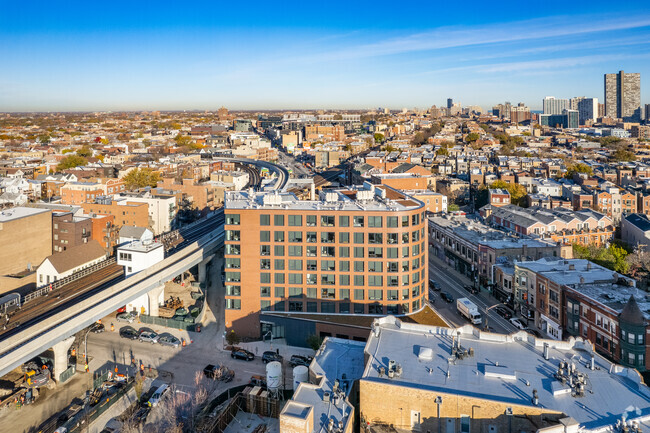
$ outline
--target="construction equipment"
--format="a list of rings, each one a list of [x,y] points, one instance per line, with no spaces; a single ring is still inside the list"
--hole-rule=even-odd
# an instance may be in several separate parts
[[[24,383],[29,387],[42,387],[48,385],[50,378],[50,373],[49,369],[39,369],[37,370],[31,370],[25,373],[24,378]]]

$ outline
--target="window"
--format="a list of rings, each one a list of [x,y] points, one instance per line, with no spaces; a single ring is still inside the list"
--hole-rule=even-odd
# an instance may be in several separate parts
[[[302,260],[296,260],[290,259],[289,262],[289,270],[302,270],[303,268],[303,264]]]
[[[300,215],[289,215],[288,218],[288,225],[291,226],[302,226],[302,216]]]
[[[289,311],[302,312],[303,310],[303,302],[291,302],[290,300],[289,305]]]
[[[364,305],[355,303],[354,306],[354,314],[364,314]]]
[[[397,244],[399,239],[398,238],[398,234],[396,233],[388,233],[387,236],[387,243],[390,244]]]
[[[306,297],[312,299],[318,298],[317,297],[317,288],[313,287],[310,287],[306,289]]]
[[[270,215],[260,215],[260,226],[269,226],[270,224]]]
[[[317,255],[317,247],[315,246],[307,246],[306,249],[306,255],[309,257],[316,257]]]
[[[335,289],[333,288],[324,288],[322,289],[321,290],[321,298],[324,299],[335,299]]]
[[[321,256],[324,257],[335,257],[335,255],[336,247],[330,247],[322,246],[321,249]]]
[[[240,225],[240,215],[238,214],[226,214],[225,224],[230,225]]]
[[[354,257],[357,258],[363,258],[364,256],[364,248],[362,247],[354,247]]]
[[[285,268],[285,261],[282,259],[275,259],[274,262],[274,269],[277,270],[284,270]]]
[[[339,285],[344,286],[348,286],[350,283],[350,276],[348,275],[339,275]]]
[[[349,314],[350,312],[350,303],[346,302],[344,303],[339,303],[339,313],[342,314]]]
[[[387,308],[387,314],[392,315],[390,314],[394,315],[399,313],[399,310],[398,305],[389,305],[385,308]]]
[[[120,260],[123,261],[132,261],[132,255],[133,254],[129,253],[120,252],[119,257]]]
[[[240,231],[238,230],[226,230],[226,240],[231,241],[239,241],[241,240]]]
[[[383,248],[379,247],[369,247],[368,250],[368,257],[371,258],[382,258],[383,256]]]
[[[241,308],[241,300],[239,299],[226,299],[226,309],[240,310]]]
[[[382,217],[380,216],[369,216],[368,219],[368,227],[375,228],[381,228],[382,226]]]
[[[383,270],[383,262],[379,261],[370,261],[368,264],[368,271],[371,272],[382,272]]]
[[[240,269],[241,267],[240,259],[238,258],[226,258],[225,261],[225,267],[227,268],[236,269]]]
[[[354,285],[357,286],[364,286],[364,276],[362,275],[354,275]]]
[[[402,300],[405,300],[410,298],[410,293],[409,289],[402,289]]]
[[[381,290],[368,290],[368,300],[382,300],[383,298],[383,291]]]
[[[340,289],[339,292],[339,296],[341,300],[349,300],[350,298],[350,290],[348,289]]]
[[[307,302],[307,312],[317,312],[317,302]]]
[[[310,215],[306,216],[306,225],[310,227],[315,227],[317,224],[317,217],[314,215]]]
[[[285,252],[285,247],[282,245],[275,245],[274,248],[274,255],[277,256],[284,256]]]
[[[558,292],[551,290],[549,290],[549,296],[550,300],[556,303],[559,301],[559,297]]]
[[[470,416],[461,414],[460,419],[460,433],[470,433]]]
[[[307,262],[306,269],[309,271],[316,271],[317,269],[317,261],[315,260],[307,260]]]
[[[349,233],[347,232],[340,232],[339,235],[339,243],[349,243]]]
[[[317,284],[317,274],[307,274],[306,279],[306,283],[310,285],[313,285]]]
[[[241,286],[237,285],[226,285],[226,295],[229,296],[240,296],[241,294]]]
[[[241,273],[239,272],[226,272],[226,281],[229,282],[241,282]]]
[[[383,306],[379,304],[373,304],[369,305],[369,314],[383,314]]]
[[[354,289],[354,300],[364,300],[364,290],[362,289]]]
[[[288,276],[288,283],[291,284],[302,284],[303,278],[302,279],[302,274],[296,273],[289,273]]]
[[[290,245],[288,248],[289,256],[294,256],[294,257],[298,256],[302,256],[302,246],[300,246]]]
[[[302,288],[300,287],[289,287],[289,297],[302,297],[303,293]]]
[[[230,255],[240,255],[240,245],[238,245],[229,244],[225,245],[226,249],[225,250],[225,254]]]
[[[399,297],[398,290],[388,290],[387,293],[387,300],[392,301],[398,300],[398,295]]]
[[[335,271],[335,261],[333,260],[321,260],[321,271]]]
[[[398,252],[398,248],[396,247],[389,247],[391,248],[387,248],[387,258],[397,258],[399,257]]]
[[[285,237],[283,231],[275,231],[274,234],[274,241],[277,242],[284,242]]]
[[[409,285],[409,275],[402,275],[402,285],[404,286]]]
[[[368,236],[368,243],[371,244],[382,244],[383,242],[383,235],[380,233],[370,233]]]
[[[265,286],[261,286],[260,289],[260,296],[263,297],[270,297],[271,295],[271,287]]]
[[[357,272],[364,272],[364,262],[362,261],[355,261],[354,264],[354,271]]]
[[[289,231],[288,240],[289,242],[296,243],[302,243],[303,239],[303,233],[299,231]]]
[[[408,246],[406,247],[402,247],[402,257],[409,257],[409,248]]]
[[[349,216],[339,216],[339,227],[349,227]]]
[[[356,244],[362,244],[365,242],[364,239],[364,233],[354,233],[353,237],[355,245]]]
[[[335,275],[331,274],[322,274],[321,277],[321,284],[326,285],[334,285],[335,283]]]
[[[350,251],[349,247],[339,247],[339,257],[344,258],[350,257]]]
[[[412,215],[411,222],[412,220],[412,225],[418,225],[419,223],[419,214],[414,214],[416,215]]]
[[[409,217],[407,216],[402,216],[402,227],[408,227],[409,225]]]
[[[336,237],[334,232],[321,232],[321,243],[335,243],[335,239]]]
[[[270,242],[270,231],[260,231],[260,242]]]
[[[353,226],[356,227],[364,227],[364,217],[362,216],[354,216],[353,219]]]
[[[284,226],[284,215],[274,215],[274,226]]]
[[[269,273],[260,273],[260,283],[265,284],[269,284],[271,281],[271,274]]]
[[[398,217],[393,217],[389,216],[388,218],[387,216],[387,227],[390,228],[394,228],[398,227]]]
[[[323,215],[322,217],[321,215],[321,226],[324,227],[334,227],[334,221],[335,217],[333,216],[327,216]]]
[[[419,241],[420,233],[420,232],[416,230],[417,231],[413,231],[411,237],[413,242],[415,242]]]
[[[369,275],[368,278],[368,285],[371,286],[383,286],[383,276],[379,275]]]
[[[285,291],[283,287],[275,287],[275,297],[279,298],[283,298],[285,295]],[[283,277],[285,276],[283,275],[282,275]]]
[[[407,233],[402,233],[402,243],[404,244],[408,244],[409,242],[409,234]]]
[[[317,233],[315,232],[307,232],[306,235],[306,242],[309,243],[316,243],[317,241]]]
[[[394,276],[390,275],[392,276],[387,276],[387,285],[391,287],[398,286],[398,280],[399,282],[398,276]]]

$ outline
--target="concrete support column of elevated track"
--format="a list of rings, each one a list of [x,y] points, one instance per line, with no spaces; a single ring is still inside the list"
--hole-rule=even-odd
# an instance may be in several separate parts
[[[165,285],[163,284],[151,290],[147,294],[149,303],[148,306],[148,314],[151,316],[159,316],[159,306],[164,300],[164,291]]]
[[[199,262],[198,269],[198,279],[200,283],[204,283],[207,279],[208,273],[211,267],[211,262],[214,255],[209,257],[200,263]]]
[[[54,362],[52,374],[54,380],[58,382],[60,380],[60,376],[68,367],[68,351],[75,340],[74,335],[68,338],[59,342],[52,346],[52,350],[54,355]]]

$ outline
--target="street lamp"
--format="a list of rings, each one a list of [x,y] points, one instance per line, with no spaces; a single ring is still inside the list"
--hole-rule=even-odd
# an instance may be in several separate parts
[[[88,366],[87,344],[87,337],[89,333],[92,329],[92,326],[90,326],[86,332],[84,338],[84,365],[85,367]],[[86,370],[86,368],[83,369]]]
[[[434,402],[437,406],[437,410],[438,426],[438,433],[441,433],[441,427],[440,410],[440,406],[442,403],[442,398],[439,396],[438,395],[434,401]]]
[[[508,420],[508,432],[511,433],[512,433],[512,423],[513,411],[512,407],[507,407],[505,411],[505,415],[507,416]]]
[[[503,305],[505,306],[505,304],[501,303],[497,303],[499,304],[496,304],[486,308],[485,326],[484,329],[487,330],[488,330],[488,323],[489,311],[494,308],[498,306]]]

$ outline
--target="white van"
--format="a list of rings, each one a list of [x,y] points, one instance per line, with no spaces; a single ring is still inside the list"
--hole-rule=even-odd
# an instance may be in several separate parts
[[[149,407],[153,407],[157,405],[162,399],[168,390],[168,385],[166,384],[162,384],[164,385],[159,386],[151,397],[148,402]]]

